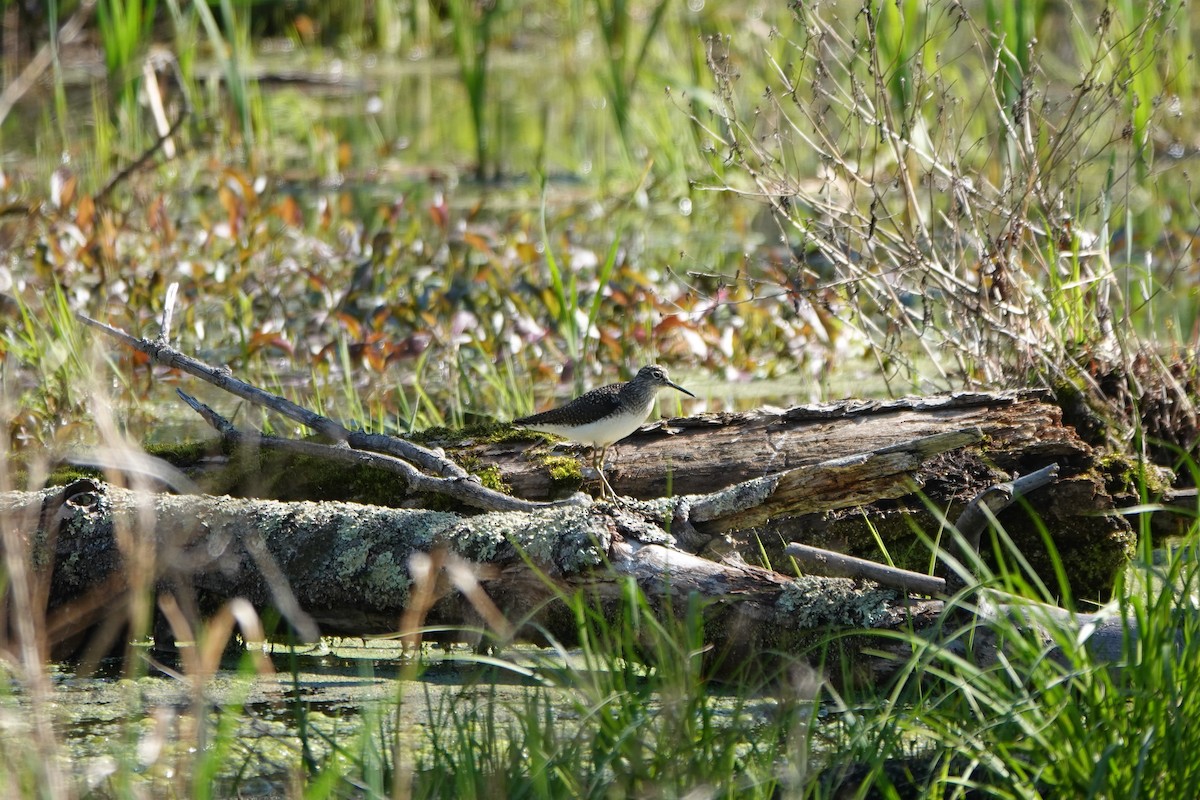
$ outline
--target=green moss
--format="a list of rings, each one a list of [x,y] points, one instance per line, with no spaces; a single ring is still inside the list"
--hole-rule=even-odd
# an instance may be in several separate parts
[[[456,463],[464,469],[479,478],[480,482],[484,487],[497,491],[507,493],[511,492],[511,486],[504,482],[499,468],[493,464],[488,464],[474,454],[468,453],[452,453],[451,456]]]
[[[1160,468],[1142,463],[1128,454],[1110,453],[1097,458],[1098,469],[1104,478],[1106,490],[1114,497],[1129,496],[1141,496],[1143,488],[1146,494],[1152,496],[1162,496],[1171,490],[1171,473]]]
[[[502,474],[498,467],[492,465],[474,472],[480,479],[482,485],[487,488],[500,492],[509,493],[512,487],[502,480]]]
[[[77,480],[85,478],[101,481],[105,480],[104,470],[98,467],[69,464],[62,464],[51,472],[46,481],[46,486],[65,486]],[[25,474],[19,474],[15,477],[21,482],[13,481],[18,485],[23,485],[25,478]]]
[[[551,483],[551,491],[555,494],[566,491],[573,491],[579,488],[583,482],[582,466],[579,460],[569,456],[543,454],[535,458],[538,465],[546,469],[549,475]]]
[[[457,429],[441,426],[431,428],[406,434],[403,438],[422,445],[447,444],[492,444],[513,441],[555,441],[553,436],[515,427],[508,423],[496,422],[488,422],[465,426]]]
[[[213,439],[200,441],[188,441],[173,443],[143,444],[143,448],[146,453],[163,460],[178,468],[186,468],[193,467],[204,458],[213,454],[222,452],[221,440]]]

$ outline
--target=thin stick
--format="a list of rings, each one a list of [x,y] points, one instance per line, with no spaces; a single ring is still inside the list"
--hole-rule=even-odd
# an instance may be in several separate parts
[[[330,419],[233,377],[228,369],[214,367],[182,353],[165,343],[139,339],[121,330],[80,314],[81,321],[132,348],[148,355],[158,363],[189,373],[223,390],[259,406],[273,410],[306,426],[337,442],[342,442],[356,449],[386,453],[414,464],[421,469],[443,477],[468,478],[468,473],[455,463],[439,453],[395,437],[351,431]]]
[[[313,442],[280,438],[253,432],[242,431],[208,406],[177,389],[177,394],[221,434],[223,439],[238,446],[253,446],[328,460],[336,460],[362,467],[372,467],[387,470],[401,476],[412,493],[434,493],[449,497],[471,507],[491,511],[528,511],[555,505],[573,505],[580,501],[573,499],[549,504],[519,499],[484,487],[473,479],[437,478],[424,474],[405,461],[390,455]]]
[[[863,578],[887,586],[896,588],[906,593],[942,597],[946,595],[946,581],[938,577],[892,567],[868,560],[798,543],[791,543],[784,550],[785,555],[792,556],[805,571],[811,574],[832,577]]]

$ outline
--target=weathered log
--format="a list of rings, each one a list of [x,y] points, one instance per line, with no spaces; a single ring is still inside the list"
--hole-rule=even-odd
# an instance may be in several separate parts
[[[1115,575],[1132,551],[1134,538],[1128,523],[1113,512],[1112,486],[1119,484],[1122,467],[1107,465],[1062,420],[1062,414],[1041,391],[970,393],[882,402],[847,401],[814,407],[740,414],[717,414],[670,422],[677,436],[662,425],[643,430],[618,447],[607,474],[619,493],[635,496],[706,494],[712,507],[686,513],[685,543],[697,549],[719,533],[749,558],[764,550],[769,558],[780,557],[787,542],[799,541],[876,559],[881,542],[900,565],[919,569],[929,550],[911,534],[914,527],[936,538],[942,518],[932,508],[954,515],[979,491],[1005,482],[1011,472],[1029,473],[1055,462],[1061,476],[1054,486],[1025,498],[1033,515],[1012,508],[999,521],[1043,579],[1052,579],[1055,568],[1040,533],[1045,527],[1071,579],[1073,597],[1107,600]],[[486,510],[527,510],[557,494],[579,488],[579,480],[562,480],[562,459],[548,466],[545,446],[534,447],[510,430],[481,442],[426,440],[425,444],[354,432],[159,343],[139,339],[88,318],[86,324],[156,359],[300,421],[358,452],[357,462],[379,461],[402,478],[403,488],[388,492],[388,504],[416,504],[430,491],[461,506]],[[482,486],[437,447],[442,443],[457,461],[495,468],[516,497]],[[732,488],[758,497],[758,504],[738,502],[736,514],[721,506],[734,495]],[[978,449],[944,443],[968,432],[983,439]],[[217,422],[226,439],[254,437]],[[816,474],[801,468],[823,461],[827,469]],[[308,449],[308,442],[292,444],[292,450]]]
[[[832,630],[931,625],[939,604],[907,601],[894,592],[865,581],[811,577],[795,579],[743,563],[710,561],[673,548],[669,535],[635,511],[607,503],[523,512],[493,512],[467,517],[448,512],[371,507],[347,503],[284,503],[223,497],[152,494],[81,481],[69,490],[0,495],[0,513],[8,520],[42,520],[37,530],[24,530],[30,564],[42,564],[49,587],[48,632],[61,643],[73,644],[76,634],[121,611],[121,598],[142,589],[195,594],[180,604],[202,610],[238,596],[260,609],[278,608],[301,633],[345,636],[396,632],[413,599],[412,557],[444,549],[474,565],[480,582],[499,611],[528,638],[550,637],[571,646],[579,630],[560,597],[582,591],[588,602],[613,610],[626,591],[621,579],[631,576],[655,607],[685,609],[693,595],[711,603],[706,616],[708,640],[720,654],[801,650]],[[447,584],[421,620],[427,625],[472,627],[485,617]],[[134,586],[140,573],[148,585]]]
[[[980,430],[985,438],[982,456],[999,471],[1031,471],[1030,461],[1091,465],[1094,451],[1062,422],[1062,414],[1045,392],[1031,390],[993,393],[964,393],[887,401],[850,400],[781,410],[764,409],[742,413],[717,413],[651,423],[610,449],[605,473],[619,494],[640,497],[707,493],[747,480],[843,456],[883,449],[901,443],[953,431]],[[544,460],[547,454],[582,456],[587,448],[568,444],[530,446],[539,439],[504,437],[502,441],[474,440],[452,436],[427,442],[459,458],[496,465],[515,495],[531,499],[547,499],[562,491],[564,483]],[[967,481],[971,473],[945,476],[948,481]],[[966,487],[975,492],[992,481]],[[964,461],[975,473],[981,468]]]
[[[690,529],[678,527],[680,545],[697,552],[719,535],[724,546],[736,549],[752,562],[764,548],[769,559],[782,558],[785,544],[796,541],[879,561],[881,543],[898,565],[922,571],[928,568],[929,550],[912,535],[915,527],[935,539],[942,524],[935,507],[952,520],[980,491],[1008,480],[1012,471],[1031,472],[1056,462],[1060,479],[998,516],[1002,525],[1044,580],[1054,580],[1053,564],[1042,537],[1041,526],[1047,530],[1072,581],[1072,595],[1084,600],[1108,599],[1114,577],[1131,554],[1135,537],[1127,521],[1115,513],[1121,474],[1131,474],[1118,459],[1103,459],[1061,422],[1061,413],[1033,392],[961,395],[880,403],[846,402],[827,406],[671,421],[685,432],[673,436],[652,425],[622,443],[609,476],[620,493],[651,496],[674,464],[673,495],[690,488],[715,487],[729,491],[730,481],[742,477],[741,491],[769,485],[771,498],[723,516],[692,509]],[[550,496],[550,468],[586,455],[582,447],[538,441],[493,428],[488,436],[463,435],[432,441],[466,464],[494,466],[513,492],[530,491],[543,502]],[[337,498],[410,505],[422,501],[400,486],[368,497],[342,495]],[[251,472],[256,483],[266,474],[288,474],[291,494],[308,471],[276,462]],[[260,486],[240,487],[210,476],[220,487],[216,492],[259,493]],[[376,456],[344,448],[334,455],[366,462]],[[559,482],[558,494],[580,488],[579,479]],[[958,436],[979,438],[976,447],[959,447]],[[440,491],[469,488],[460,484],[442,483]],[[806,469],[826,458],[822,472]],[[902,439],[906,433],[923,434],[923,439]],[[712,480],[712,473],[722,473],[726,482]],[[529,508],[528,500],[509,504]],[[344,471],[334,485],[345,485]]]
[[[740,529],[727,543],[751,560],[764,550],[771,561],[783,557],[783,548],[793,541],[881,561],[881,544],[898,565],[921,571],[928,569],[929,549],[912,534],[916,528],[937,539],[945,518],[953,520],[979,492],[1007,481],[1013,473],[1029,473],[1057,463],[1060,477],[999,515],[999,522],[1043,580],[1054,583],[1054,565],[1041,531],[1046,530],[1069,576],[1074,598],[1107,601],[1116,575],[1132,554],[1136,537],[1117,507],[1138,502],[1128,476],[1137,474],[1122,461],[1097,452],[1062,422],[1062,413],[1043,391],[994,393],[968,393],[882,402],[850,401],[784,410],[762,410],[741,414],[713,414],[649,425],[612,449],[606,474],[618,493],[639,496],[710,491],[730,484],[803,467],[843,454],[849,462],[858,454],[904,445],[917,439],[977,429],[983,437],[978,447],[955,449],[905,471],[910,490],[879,493],[851,471],[838,476],[833,486],[848,502],[816,508],[803,505],[752,512],[726,526],[696,527],[705,534]],[[432,441],[456,458],[494,464],[515,494],[539,500],[579,485],[554,481],[551,471],[562,466],[550,456],[581,456],[587,451],[574,445],[504,439],[455,441],[448,438]],[[802,469],[793,475],[807,483],[812,479]],[[981,548],[990,558],[991,546]]]
[[[582,592],[585,600],[613,616],[627,590],[622,579],[632,578],[658,613],[680,612],[699,598],[705,603],[705,640],[716,666],[731,670],[748,659],[765,667],[764,653],[807,653],[834,632],[898,629],[937,634],[944,609],[941,600],[916,600],[862,579],[808,576],[793,578],[735,561],[715,562],[673,548],[668,534],[634,510],[607,503],[523,512],[491,512],[472,517],[446,512],[371,507],[347,503],[289,503],[206,496],[180,496],[129,491],[84,480],[64,489],[0,495],[0,519],[20,527],[33,575],[46,586],[46,629],[53,656],[75,647],[81,634],[100,623],[118,621],[131,610],[130,597],[148,590],[182,597],[181,606],[202,612],[239,597],[258,609],[277,608],[303,637],[404,632],[423,625],[440,627],[443,638],[470,638],[471,630],[488,623],[502,640],[514,634],[574,646],[580,629],[561,598]],[[977,606],[983,625],[1003,616],[1024,627],[1067,625],[1089,630],[1088,646],[1101,657],[1116,658],[1131,622],[1114,615],[1112,606],[1096,616],[1076,614],[983,591]],[[488,609],[471,600],[461,578],[427,582],[430,554],[451,553],[460,567],[468,562],[488,598]],[[845,654],[862,642],[886,652],[887,641],[838,637]],[[860,659],[867,672],[889,670],[889,663]],[[416,598],[424,586],[428,601]]]

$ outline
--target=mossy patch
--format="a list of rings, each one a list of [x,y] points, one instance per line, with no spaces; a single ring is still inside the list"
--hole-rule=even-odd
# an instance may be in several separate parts
[[[180,469],[185,469],[196,466],[204,458],[223,452],[222,441],[218,439],[195,441],[186,441],[174,443],[166,443],[144,444],[143,449],[147,454],[161,459]]]
[[[547,471],[551,484],[551,492],[555,494],[577,490],[582,485],[584,478],[580,461],[574,457],[559,455],[544,454],[536,457],[536,463]]]
[[[230,460],[228,467],[205,481],[207,492],[290,501],[306,500],[319,501],[341,500],[381,506],[396,506],[408,497],[407,487],[401,476],[388,470],[372,467],[352,466],[330,459],[261,450],[242,450]]]
[[[1105,481],[1105,488],[1114,498],[1123,497],[1140,497],[1143,491],[1150,496],[1161,496],[1170,492],[1172,475],[1169,470],[1141,462],[1129,455],[1120,453],[1111,453],[1101,456],[1097,461],[1097,466]]]
[[[511,493],[511,486],[504,482],[501,471],[496,465],[487,463],[475,455],[467,453],[452,453],[451,457],[461,467],[478,478],[484,487],[500,492]]]
[[[439,426],[403,435],[406,440],[426,446],[441,445],[461,446],[467,443],[487,445],[513,441],[535,441],[540,440],[553,441],[553,437],[513,426],[507,423],[493,421],[454,428]]]

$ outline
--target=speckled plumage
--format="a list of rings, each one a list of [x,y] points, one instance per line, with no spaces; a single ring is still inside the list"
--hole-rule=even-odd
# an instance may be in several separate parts
[[[526,417],[514,420],[514,424],[535,429],[542,425],[573,427],[587,424],[616,413],[623,407],[620,398],[621,391],[627,384],[617,383],[603,386],[589,391],[562,406]]]
[[[630,382],[606,385],[590,391],[562,406],[534,415],[513,420],[514,425],[553,434],[598,448],[600,453],[593,452],[593,462],[598,468],[605,487],[611,491],[603,474],[603,461],[607,447],[631,434],[645,422],[652,410],[657,393],[663,388],[672,388],[694,397],[692,393],[671,381],[666,370],[656,365],[648,365],[641,368]]]

